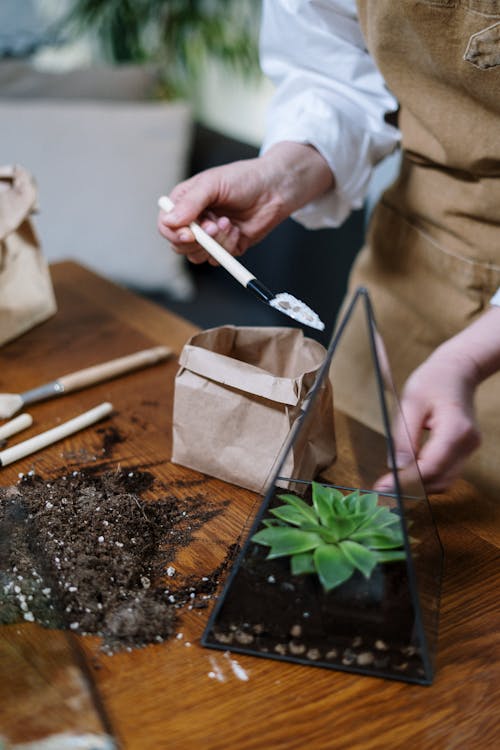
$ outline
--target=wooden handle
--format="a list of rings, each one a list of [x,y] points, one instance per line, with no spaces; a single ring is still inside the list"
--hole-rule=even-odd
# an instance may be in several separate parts
[[[130,371],[150,365],[154,364],[169,357],[173,352],[168,348],[163,346],[159,346],[150,349],[144,350],[100,364],[83,369],[74,373],[68,374],[58,378],[58,382],[63,388],[64,392],[70,392],[117,376]]]
[[[215,240],[202,229],[200,225],[195,222],[191,222],[189,226],[199,244],[223,267],[241,284],[246,287],[249,281],[255,278],[255,275],[250,272]],[[175,207],[173,203],[167,196],[163,196],[158,199],[158,204],[161,209],[167,213]]]
[[[33,419],[31,415],[27,413],[22,413],[20,415],[0,426],[0,440],[3,440],[31,426]]]
[[[112,404],[108,402],[104,402],[96,407],[70,420],[42,433],[0,452],[0,466],[5,466],[37,451],[86,427],[98,421],[109,414],[113,408]]]

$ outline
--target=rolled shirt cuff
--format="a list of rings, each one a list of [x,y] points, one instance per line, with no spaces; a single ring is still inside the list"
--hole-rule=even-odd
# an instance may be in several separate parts
[[[490,304],[498,306],[500,306],[500,287],[493,296],[490,301]]]

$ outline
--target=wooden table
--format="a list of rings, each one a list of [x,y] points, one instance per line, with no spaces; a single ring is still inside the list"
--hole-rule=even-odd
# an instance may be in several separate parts
[[[480,496],[463,482],[449,494],[431,499],[446,555],[436,682],[429,688],[241,655],[235,656],[202,648],[198,643],[208,616],[207,610],[184,611],[180,628],[184,638],[104,657],[95,637],[77,637],[78,646],[95,681],[105,712],[122,747],[131,750],[271,750],[359,748],[365,750],[401,748],[484,750],[500,746],[500,693],[498,592],[500,587],[499,546],[500,502]],[[21,391],[88,364],[156,344],[167,344],[177,352],[194,330],[189,323],[70,262],[52,266],[59,309],[57,316],[0,350],[0,391]],[[31,408],[37,423],[31,434],[108,399],[113,402],[117,413],[112,422],[127,439],[115,446],[111,463],[147,467],[156,477],[175,486],[177,491],[200,475],[169,463],[173,382],[177,367],[175,360]],[[243,538],[261,498],[213,479],[196,485],[208,504],[229,501],[224,513],[203,527],[190,547],[181,551],[176,564],[200,571],[223,560],[229,545]],[[19,472],[34,470],[45,478],[61,466],[64,456],[75,456],[68,468],[80,468],[78,456],[96,450],[96,432],[92,428],[1,471],[1,485],[16,483]],[[35,650],[41,638],[54,645],[58,633],[23,624],[16,631]],[[98,723],[81,709],[81,729],[95,730]],[[12,674],[12,684],[3,684],[4,699],[18,681]],[[0,637],[13,629],[1,628]],[[20,711],[23,696],[17,698]]]

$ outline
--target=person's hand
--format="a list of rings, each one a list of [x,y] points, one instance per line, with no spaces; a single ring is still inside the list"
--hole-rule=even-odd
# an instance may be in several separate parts
[[[500,307],[492,307],[489,311],[463,331],[442,345],[410,375],[403,389],[401,406],[404,422],[399,416],[393,425],[396,464],[401,487],[410,486],[416,479],[413,455],[416,456],[418,468],[426,489],[430,492],[442,492],[459,476],[467,457],[480,445],[480,434],[474,413],[474,394],[479,383],[500,369]],[[374,487],[378,492],[394,490],[393,473],[388,473],[377,480]]]
[[[234,255],[241,255],[251,245],[257,242],[295,210],[313,199],[333,186],[333,176],[326,162],[313,147],[297,143],[278,143],[261,157],[236,162],[206,170],[177,185],[169,195],[176,208],[169,212],[160,211],[158,218],[158,230],[169,241],[176,252],[187,256],[192,263],[200,263],[207,260],[215,264],[206,251],[197,244],[189,227],[191,220],[200,223],[204,230]]]
[[[402,489],[416,482],[414,455],[424,484],[428,492],[441,492],[448,488],[459,475],[466,458],[479,446],[480,437],[474,414],[473,402],[476,380],[474,367],[468,358],[450,357],[436,352],[414,371],[405,384],[401,399],[401,409],[405,420],[398,416],[392,427],[394,441],[396,465],[399,470],[399,478]],[[394,491],[393,474],[389,473],[379,479],[374,486],[377,491]]]

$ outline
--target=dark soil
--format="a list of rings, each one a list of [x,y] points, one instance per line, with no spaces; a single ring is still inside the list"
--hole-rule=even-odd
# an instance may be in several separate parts
[[[225,594],[214,620],[204,635],[204,644],[222,648],[306,663],[425,683],[421,652],[415,640],[415,619],[405,563],[378,564],[368,581],[357,571],[350,580],[328,593],[324,591],[317,576],[312,574],[292,576],[288,558],[266,560],[267,548],[250,542]]]
[[[152,474],[125,469],[101,474],[90,471],[76,471],[49,481],[33,475],[23,477],[16,486],[0,489],[0,623],[4,624],[24,620],[37,622],[46,627],[66,628],[81,634],[97,634],[103,638],[103,650],[110,652],[163,641],[175,633],[179,613],[184,607],[203,608],[216,591],[222,569],[231,561],[234,550],[230,550],[225,565],[200,577],[184,578],[174,566],[176,552],[191,541],[196,531],[205,523],[223,510],[223,505],[209,507],[205,497],[194,493],[183,498],[167,493],[154,500],[145,500],[140,495],[153,487]],[[110,444],[122,438],[109,434]]]

